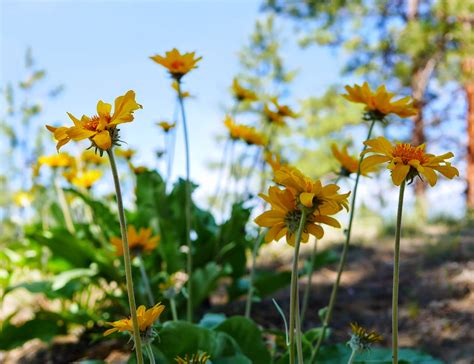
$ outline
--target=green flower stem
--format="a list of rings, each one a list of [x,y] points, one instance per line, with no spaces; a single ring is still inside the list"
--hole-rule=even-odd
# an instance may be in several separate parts
[[[211,201],[210,206],[211,209],[216,206],[220,193],[223,180],[224,180],[224,173],[226,165],[229,148],[232,142],[231,139],[227,139],[224,146],[224,149],[222,157],[222,161],[220,167],[219,167],[217,183],[215,190],[214,195]]]
[[[246,303],[245,310],[245,317],[250,318],[252,302],[254,290],[254,282],[257,256],[259,248],[262,242],[266,232],[260,231],[258,236],[254,244],[252,255],[252,263],[249,280],[249,285]]]
[[[352,350],[351,354],[348,360],[347,364],[353,364],[355,357],[357,353],[357,350]]]
[[[173,321],[178,321],[178,317],[177,313],[176,304],[174,297],[172,297],[168,300],[170,301],[171,310]]]
[[[301,321],[304,322],[305,313],[306,313],[309,300],[310,291],[312,283],[312,279],[316,257],[317,251],[317,240],[315,240],[312,252],[310,269],[308,273],[308,280],[305,288],[301,313]]]
[[[324,318],[321,336],[319,338],[311,356],[310,363],[313,363],[316,359],[323,341],[332,316],[333,311],[342,274],[346,263],[348,250],[350,242],[353,220],[355,212],[355,205],[357,193],[361,172],[360,167],[364,157],[363,151],[364,152],[368,146],[364,145],[361,155],[360,154],[358,169],[352,195],[349,219],[344,246],[339,262],[336,280],[333,286],[326,314]],[[373,119],[370,125],[366,139],[369,140],[371,136],[375,124],[377,120]]]
[[[145,267],[144,262],[142,257],[139,253],[137,256],[138,264],[139,262],[139,267],[143,282],[144,282],[145,290],[147,297],[149,306],[151,307],[155,304],[155,300],[153,294]]]
[[[147,355],[149,359],[150,364],[155,364],[155,359],[152,348],[150,343],[148,343],[144,345],[145,349],[147,353]]]
[[[297,324],[297,315],[299,315],[298,294],[298,259],[302,233],[305,225],[307,212],[303,209],[298,229],[296,233],[291,279],[290,314],[289,334],[290,356],[290,364],[295,364],[295,325],[298,332],[296,339],[301,342],[300,328]],[[299,359],[302,358],[302,352],[300,352],[301,343],[296,345],[298,352],[299,364],[304,363]]]
[[[297,354],[298,360],[298,364],[304,364],[303,358],[302,339],[301,321],[300,316],[300,305],[299,294],[299,290],[297,289],[296,311],[295,316],[296,334]]]
[[[113,177],[116,193],[117,204],[120,224],[122,239],[124,262],[126,277],[126,282],[131,319],[132,319],[133,332],[137,361],[138,364],[143,364],[143,358],[140,334],[136,310],[136,306],[133,285],[131,262],[128,240],[127,229],[123,204],[121,189],[118,172],[112,147],[107,152],[109,159]]]
[[[65,196],[64,191],[60,185],[56,170],[54,170],[54,184],[58,198],[59,204],[62,211],[66,226],[67,230],[72,234],[74,234],[75,233],[75,229],[71,215],[71,214],[67,200]]]
[[[186,117],[183,98],[181,88],[181,81],[178,79],[178,97],[181,110],[184,134],[186,164],[185,204],[186,230],[186,243],[188,248],[187,259],[187,272],[188,276],[187,291],[188,298],[187,303],[187,320],[192,323],[193,315],[193,302],[192,279],[193,262],[192,255],[191,228],[191,192],[190,169],[190,151]]]
[[[394,258],[393,283],[392,300],[392,354],[393,364],[398,364],[398,307],[399,285],[399,268],[400,248],[401,228],[403,204],[404,194],[406,182],[404,179],[400,186],[398,208],[397,212],[396,231],[395,235]]]

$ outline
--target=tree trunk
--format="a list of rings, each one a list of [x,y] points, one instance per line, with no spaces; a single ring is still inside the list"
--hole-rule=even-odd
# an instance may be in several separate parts
[[[467,124],[467,134],[468,138],[467,147],[467,168],[466,175],[467,187],[466,204],[469,209],[474,209],[474,79],[468,75],[474,75],[474,58],[470,57],[464,60],[462,66],[464,74],[468,76],[464,84],[464,88],[466,96],[467,110],[466,118]]]

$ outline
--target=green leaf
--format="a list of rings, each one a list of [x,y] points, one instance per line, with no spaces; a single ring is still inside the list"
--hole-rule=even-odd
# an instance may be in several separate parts
[[[213,313],[206,313],[200,321],[199,326],[211,329],[216,327],[220,324],[226,319],[226,315],[225,314]]]
[[[236,316],[228,319],[221,323],[215,330],[227,333],[229,335],[235,340],[244,354],[255,364],[267,364],[271,362],[271,356],[267,349],[263,340],[261,331],[254,322],[244,317]]]
[[[193,294],[193,303],[194,307],[198,307],[216,288],[218,279],[224,275],[225,275],[225,270],[214,262],[210,262],[203,268],[199,268],[194,271],[192,276]]]
[[[97,268],[93,269],[94,268],[79,268],[64,272],[59,274],[53,278],[51,288],[56,291],[64,287],[73,280],[82,279],[86,277],[94,277],[97,273]]]

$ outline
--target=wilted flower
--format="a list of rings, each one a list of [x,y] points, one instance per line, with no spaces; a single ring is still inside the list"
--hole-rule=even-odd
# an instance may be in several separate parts
[[[165,67],[173,78],[178,81],[186,74],[193,69],[197,68],[196,63],[202,59],[202,57],[195,58],[195,52],[181,54],[176,48],[175,48],[170,51],[166,52],[165,57],[157,55],[150,57],[153,61]]]
[[[156,236],[152,237],[152,228],[140,228],[138,232],[133,225],[129,225],[128,228],[128,234],[127,232],[129,247],[130,251],[136,253],[141,253],[145,251],[149,252],[155,249],[158,245],[159,239],[160,241],[160,236]],[[123,255],[122,239],[118,237],[112,237],[111,242],[116,248],[116,254],[120,256]]]
[[[411,116],[416,115],[417,111],[413,104],[413,100],[408,96],[395,101],[391,101],[395,94],[386,91],[385,85],[379,86],[375,92],[372,91],[366,81],[362,86],[356,84],[352,87],[346,85],[345,88],[348,94],[341,95],[348,100],[355,103],[361,103],[366,105],[366,111],[370,113],[372,118],[381,119],[387,115],[392,113],[404,118]]]
[[[130,122],[134,120],[133,112],[143,107],[135,101],[135,92],[130,90],[126,94],[115,99],[115,110],[111,116],[112,104],[104,103],[101,99],[97,105],[97,115],[90,117],[83,115],[80,120],[69,113],[67,114],[75,124],[71,127],[54,127],[46,125],[47,129],[54,134],[54,138],[58,141],[57,146],[58,150],[71,140],[79,141],[85,139],[90,139],[95,147],[102,151],[110,149],[112,145],[118,142],[117,125],[123,123]]]
[[[56,154],[48,156],[40,156],[38,160],[38,164],[41,166],[42,165],[47,165],[52,168],[64,168],[74,166],[75,162],[74,158],[70,155],[66,153],[59,153],[61,154]]]
[[[102,172],[98,170],[88,170],[80,173],[75,173],[71,180],[71,183],[75,185],[76,187],[89,189],[101,178],[102,174]],[[66,179],[67,178],[69,177],[65,175]]]
[[[205,364],[210,359],[210,355],[209,355],[205,352],[201,354],[197,353],[190,356],[190,355],[186,354],[184,358],[178,356],[174,359],[176,360],[177,364]]]
[[[346,177],[354,173],[357,173],[359,165],[359,160],[348,153],[347,146],[345,146],[340,150],[334,142],[331,146],[331,149],[334,156],[338,161],[341,167],[339,174]],[[376,169],[373,165],[370,169],[363,165],[364,168],[361,168],[360,174],[364,176],[368,176],[368,173],[372,172],[376,170]]]
[[[369,331],[356,323],[352,323],[350,324],[352,332],[351,338],[348,344],[353,351],[361,351],[365,350],[370,349],[371,345],[378,342],[380,342],[384,339],[381,335],[374,331]]]
[[[380,137],[363,142],[369,147],[362,153],[375,153],[365,158],[362,163],[361,167],[366,168],[370,168],[376,165],[389,162],[387,168],[391,170],[391,174],[393,183],[398,186],[405,180],[410,182],[417,176],[424,176],[432,187],[437,183],[437,176],[436,171],[450,179],[460,175],[458,170],[445,160],[454,157],[454,154],[450,152],[437,156],[425,152],[425,144],[416,147],[405,143],[399,143],[392,145],[385,137]]]
[[[167,133],[171,130],[175,128],[176,124],[177,123],[171,123],[171,124],[165,121],[162,121],[156,124],[160,127],[161,127],[164,132]]]
[[[159,303],[149,309],[147,309],[142,305],[137,308],[137,312],[138,324],[141,335],[148,339],[152,334],[152,326],[159,317],[166,307],[160,303]],[[108,322],[107,324],[114,327],[104,332],[104,336],[111,334],[115,332],[123,332],[127,331],[133,334],[133,326],[131,318],[127,318],[113,322]]]
[[[232,90],[235,97],[239,102],[246,101],[255,101],[258,99],[256,94],[252,90],[242,87],[236,78],[234,78],[232,86]]]

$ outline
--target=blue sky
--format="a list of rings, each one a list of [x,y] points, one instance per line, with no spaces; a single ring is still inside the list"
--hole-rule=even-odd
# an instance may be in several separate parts
[[[0,84],[24,78],[23,58],[26,48],[31,46],[38,66],[48,69],[48,84],[65,83],[65,92],[56,101],[45,103],[44,113],[36,122],[54,124],[69,123],[65,111],[78,115],[94,113],[97,100],[102,99],[108,103],[131,88],[137,92],[137,100],[144,108],[136,112],[135,123],[122,127],[123,137],[130,146],[139,150],[138,162],[152,166],[155,160],[153,151],[163,147],[163,139],[154,122],[171,117],[174,107],[174,94],[170,87],[170,81],[162,67],[151,61],[148,57],[175,47],[183,51],[195,51],[204,57],[198,68],[184,78],[185,88],[198,97],[187,104],[191,144],[192,178],[202,186],[197,195],[202,195],[214,188],[216,175],[208,170],[207,163],[212,160],[219,160],[222,152],[216,145],[215,136],[223,131],[223,106],[230,101],[228,90],[233,77],[239,70],[237,53],[247,41],[259,16],[260,0],[171,1],[89,1],[74,0],[52,1],[22,1],[0,0],[1,22],[1,49]],[[300,70],[287,103],[295,105],[300,98],[321,94],[327,86],[336,81],[343,82],[339,73],[344,58],[330,50],[313,47],[303,50],[291,42],[285,42],[284,54],[287,67]],[[182,133],[178,130],[174,173],[184,175]],[[65,149],[73,150],[74,146],[69,146]]]

